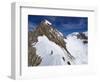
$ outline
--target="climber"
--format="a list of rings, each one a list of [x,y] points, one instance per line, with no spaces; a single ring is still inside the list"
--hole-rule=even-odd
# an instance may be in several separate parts
[[[51,56],[53,54],[53,50],[51,50]]]

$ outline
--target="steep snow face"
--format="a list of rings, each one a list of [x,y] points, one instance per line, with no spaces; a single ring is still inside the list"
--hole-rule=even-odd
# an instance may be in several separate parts
[[[52,23],[45,19],[44,23],[50,25],[52,25]]]
[[[34,45],[34,44],[33,42],[33,47],[36,47],[36,51],[37,55],[41,56],[42,60],[43,61],[39,64],[42,65],[65,65],[68,59],[67,58],[65,52],[64,54],[64,49],[59,46],[53,42],[48,39],[44,34],[43,36],[39,36],[38,38],[38,42]]]
[[[75,57],[75,64],[87,64],[88,62],[88,54],[87,56],[88,52],[87,49],[88,51],[87,47],[88,49],[88,45],[83,43],[83,40],[79,39],[78,40],[76,35],[79,33],[73,33],[69,35],[68,35],[66,40],[65,38],[65,40],[67,44],[66,45],[68,50],[71,54],[71,55]],[[84,33],[87,35],[87,32]]]

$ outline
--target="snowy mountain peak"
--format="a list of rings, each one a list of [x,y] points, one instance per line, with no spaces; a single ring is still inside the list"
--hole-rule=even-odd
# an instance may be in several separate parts
[[[70,65],[71,64],[75,63],[73,61],[74,58],[67,49],[66,44],[66,42],[64,40],[63,34],[53,27],[53,26],[49,21],[45,19],[46,20],[42,20],[40,24],[38,24],[37,28],[31,32],[28,33],[28,46],[29,56],[28,54],[29,61],[28,65],[31,66],[43,65],[56,65],[67,64],[68,61],[68,66],[70,61]],[[35,63],[33,61],[34,59]]]
[[[44,24],[51,25],[53,24],[49,21],[45,19],[44,22]]]

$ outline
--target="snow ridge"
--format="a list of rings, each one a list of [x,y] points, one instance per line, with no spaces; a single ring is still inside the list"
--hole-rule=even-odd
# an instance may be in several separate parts
[[[45,19],[44,22],[44,23],[48,25],[52,25],[52,23]]]

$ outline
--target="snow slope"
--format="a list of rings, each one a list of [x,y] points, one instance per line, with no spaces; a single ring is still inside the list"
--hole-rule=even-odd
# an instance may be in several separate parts
[[[75,36],[79,33],[75,33],[68,35],[66,40],[65,38],[67,48],[68,50],[71,54],[71,55],[75,57],[75,62],[74,60],[75,64],[87,64],[88,62],[88,54],[87,56],[88,52],[87,49],[88,51],[87,47],[88,49],[88,45],[83,43],[81,39],[77,39],[77,36]],[[87,32],[85,32],[83,33],[87,35]]]
[[[59,46],[53,42],[48,39],[44,34],[43,36],[39,36],[38,38],[38,42],[34,45],[32,46],[35,47],[36,47],[36,51],[37,55],[41,56],[42,57],[42,61],[40,65],[47,65],[45,66],[50,65],[65,65],[67,60],[68,60],[65,53],[64,54],[64,49]]]
[[[54,42],[53,42],[46,37],[45,35],[41,36],[38,36],[38,42],[36,42],[32,44],[34,48],[35,46],[36,50],[36,54],[40,56],[41,56],[42,60],[40,64],[41,66],[44,65],[42,66],[53,65],[68,65],[68,61],[69,62],[72,64],[80,65],[81,64],[87,64],[88,62],[88,53],[87,49],[88,51],[87,47],[88,49],[88,45],[86,42],[84,45],[83,40],[84,39],[77,38],[77,36],[78,32],[70,34],[66,37],[68,38],[63,40],[66,42],[66,47],[67,49],[74,58],[73,60],[69,59],[68,54],[62,47],[58,45]],[[83,33],[86,34],[87,37],[87,32],[85,32]]]

